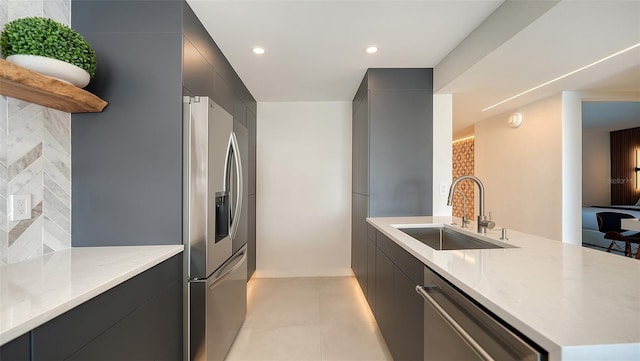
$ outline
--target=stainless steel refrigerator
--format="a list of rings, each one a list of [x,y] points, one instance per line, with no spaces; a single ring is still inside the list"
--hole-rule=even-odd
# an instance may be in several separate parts
[[[242,215],[243,193],[243,179],[241,154],[233,127],[233,117],[208,97],[185,97],[183,101],[184,139],[184,178],[183,182],[185,259],[185,360],[223,360],[244,321],[246,313],[246,285],[247,279],[246,244],[233,253],[233,240],[237,235]]]

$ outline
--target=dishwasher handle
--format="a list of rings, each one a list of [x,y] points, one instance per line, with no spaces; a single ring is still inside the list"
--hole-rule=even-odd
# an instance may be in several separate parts
[[[441,289],[438,285],[425,287],[419,285],[415,288],[417,293],[421,295],[435,310],[465,341],[483,360],[490,361],[495,360],[489,354],[461,325],[456,322],[454,318],[443,309],[432,296],[428,294],[428,291],[433,290],[437,291]]]

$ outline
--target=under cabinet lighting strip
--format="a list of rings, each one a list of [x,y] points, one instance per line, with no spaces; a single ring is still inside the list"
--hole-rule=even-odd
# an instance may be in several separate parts
[[[483,112],[489,110],[505,103],[523,95],[527,94],[540,88],[565,78],[586,69],[624,53],[634,49],[640,46],[640,42],[627,48],[608,56],[576,70],[570,72],[551,80],[527,90],[497,103],[486,108],[482,109]]]

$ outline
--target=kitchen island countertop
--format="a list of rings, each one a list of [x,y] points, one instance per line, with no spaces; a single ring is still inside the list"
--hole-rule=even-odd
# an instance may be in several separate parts
[[[476,233],[474,221],[465,229],[450,224],[461,220],[450,217],[390,217],[366,219],[370,224],[436,272],[549,352],[549,360],[640,360],[640,261],[633,259],[510,230],[507,243],[518,248],[437,251],[396,229],[393,225],[443,226],[493,243],[500,242],[501,230],[497,228],[482,236]]]
[[[41,256],[25,261],[0,267],[0,346],[85,302],[183,251],[183,245],[161,245],[156,246],[88,247],[70,248]]]

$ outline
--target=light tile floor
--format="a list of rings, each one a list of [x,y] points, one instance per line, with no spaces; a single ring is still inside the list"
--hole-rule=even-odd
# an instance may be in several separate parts
[[[276,278],[252,279],[248,284],[248,308],[246,320],[225,360],[229,361],[250,360],[296,360],[300,361],[321,360],[393,360],[365,299],[354,277],[327,277],[325,278]]]

